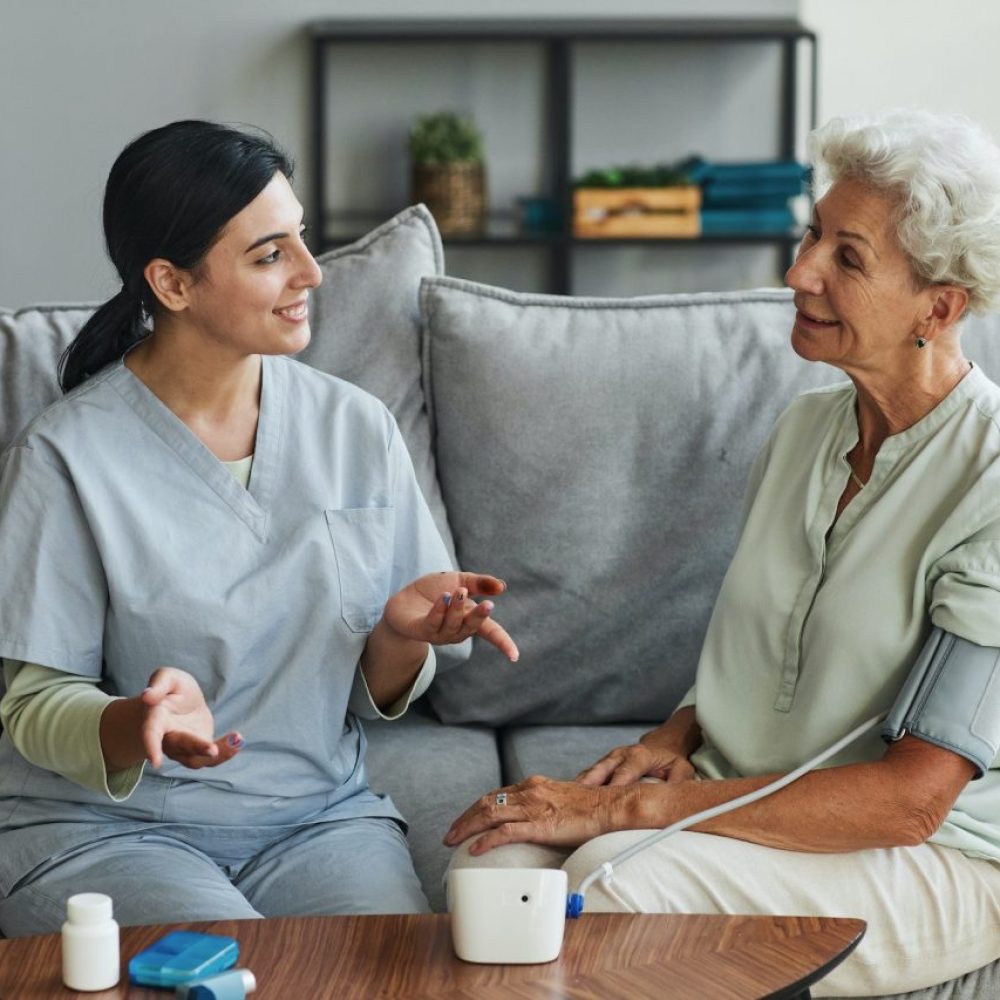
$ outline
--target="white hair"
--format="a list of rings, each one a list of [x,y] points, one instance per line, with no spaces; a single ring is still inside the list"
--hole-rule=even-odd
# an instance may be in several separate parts
[[[918,110],[895,110],[871,119],[835,118],[809,135],[809,153],[821,185],[852,177],[892,198],[896,206],[895,225],[899,244],[910,259],[915,278],[922,284],[951,284],[968,290],[968,311],[981,314],[1000,308],[1000,149],[984,130],[967,118]]]

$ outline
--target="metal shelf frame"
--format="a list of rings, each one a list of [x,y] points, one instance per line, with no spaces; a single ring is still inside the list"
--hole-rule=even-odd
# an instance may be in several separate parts
[[[549,195],[561,201],[563,225],[558,232],[446,237],[445,243],[468,246],[527,246],[544,248],[548,256],[548,292],[569,294],[572,287],[571,262],[573,249],[580,246],[746,244],[770,244],[782,250],[789,263],[801,234],[714,234],[693,239],[650,239],[608,240],[580,239],[572,235],[571,143],[573,56],[576,43],[600,41],[674,44],[755,42],[781,45],[779,129],[779,157],[795,159],[798,138],[799,44],[809,45],[808,127],[815,128],[817,115],[818,48],[816,34],[795,20],[720,20],[657,19],[523,20],[411,21],[325,20],[310,23],[307,28],[312,47],[311,130],[313,248],[316,253],[348,243],[363,233],[331,238],[326,224],[328,215],[326,184],[329,97],[327,79],[331,44],[345,44],[510,42],[539,44],[544,53],[546,135],[545,168]],[[386,209],[386,217],[399,207]]]

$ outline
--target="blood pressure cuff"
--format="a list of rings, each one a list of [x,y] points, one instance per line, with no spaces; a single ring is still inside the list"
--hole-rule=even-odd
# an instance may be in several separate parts
[[[932,631],[901,691],[881,728],[881,735],[887,741],[897,740],[908,733],[918,738],[952,751],[971,761],[977,768],[976,779],[991,767],[1000,747],[1000,649],[981,646],[935,627]]]

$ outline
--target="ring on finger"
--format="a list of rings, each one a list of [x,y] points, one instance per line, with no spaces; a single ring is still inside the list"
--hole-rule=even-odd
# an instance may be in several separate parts
[[[496,793],[495,802],[498,807],[502,807],[507,805],[508,798],[507,793],[504,792]]]

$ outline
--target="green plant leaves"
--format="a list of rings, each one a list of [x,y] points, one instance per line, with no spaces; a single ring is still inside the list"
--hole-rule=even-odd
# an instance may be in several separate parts
[[[458,162],[480,162],[482,158],[482,136],[472,120],[449,111],[442,111],[418,117],[410,132],[409,145],[412,161],[419,164],[438,164]]]

